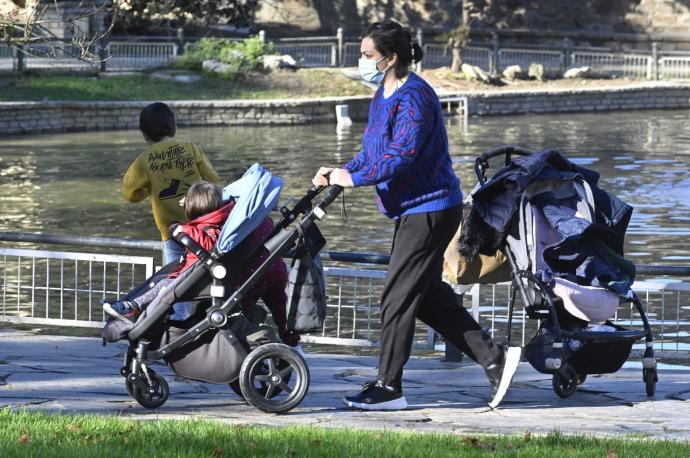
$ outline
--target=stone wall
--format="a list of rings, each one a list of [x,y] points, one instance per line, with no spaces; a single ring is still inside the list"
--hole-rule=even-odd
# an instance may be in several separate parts
[[[365,121],[368,113],[369,97],[353,97],[292,100],[210,101],[175,101],[167,102],[176,113],[178,126],[255,125],[298,124],[336,122],[335,104],[348,104],[351,118],[356,121]],[[0,102],[0,135],[99,130],[138,129],[139,115],[141,111],[149,102],[97,101],[99,102]]]
[[[619,88],[542,90],[524,91],[490,91],[467,94],[469,115],[513,115],[531,113],[554,113],[683,108],[689,108],[690,86],[661,82],[650,82]],[[351,97],[298,100],[239,101],[178,101],[169,103],[176,113],[179,126],[265,125],[323,123],[335,123],[335,104],[348,104],[351,118],[355,121],[366,122],[370,97]],[[138,129],[139,112],[150,102],[0,102],[0,136],[23,134],[96,130]]]
[[[469,115],[506,115],[532,113],[560,113],[628,110],[637,109],[641,110],[656,109],[689,108],[690,86],[665,83],[640,83],[642,84],[620,88],[606,88],[579,90],[567,89],[546,91],[542,90],[511,92],[487,92],[470,96],[468,102]]]

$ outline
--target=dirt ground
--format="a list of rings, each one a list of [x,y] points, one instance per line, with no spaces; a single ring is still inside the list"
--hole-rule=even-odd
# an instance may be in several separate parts
[[[494,85],[462,79],[459,75],[453,74],[446,68],[421,71],[421,76],[425,79],[439,92],[463,92],[512,91],[521,90],[526,91],[564,89],[618,88],[649,82],[646,80],[623,78],[599,79],[554,79],[542,81],[532,80],[502,81],[504,85]],[[344,68],[340,69],[325,68],[321,69],[305,69],[289,73],[282,71],[262,75],[260,79],[253,81],[265,86],[288,89],[296,95],[307,95],[311,93],[320,93],[329,92],[335,95],[364,95],[371,94],[376,87],[360,80],[357,68]]]
[[[542,81],[532,80],[503,81],[504,85],[493,85],[480,82],[465,80],[446,69],[423,70],[421,74],[438,92],[472,92],[529,90],[575,89],[616,88],[644,83],[649,81],[637,79],[623,78],[599,79],[555,79]]]

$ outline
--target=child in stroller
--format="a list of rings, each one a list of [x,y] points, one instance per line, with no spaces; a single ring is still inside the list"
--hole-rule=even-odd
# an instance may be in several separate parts
[[[185,233],[206,251],[211,251],[218,240],[222,227],[235,205],[235,199],[224,202],[221,188],[214,184],[203,180],[193,184],[186,193],[183,204],[189,223],[171,225],[171,233]],[[285,309],[287,300],[285,292],[288,276],[285,263],[277,259],[271,265],[269,270],[258,284],[254,286],[241,302],[243,311],[249,315],[251,308],[260,297],[271,313],[281,340],[291,347],[299,346],[300,335],[287,329],[287,321]],[[195,264],[198,258],[192,251],[187,250],[184,259],[172,273],[154,283],[148,282],[150,288],[139,295],[111,303],[105,302],[103,306],[104,311],[114,317],[130,323],[160,294],[163,289],[188,268]],[[258,248],[274,230],[274,225],[270,217],[265,217],[243,245],[236,249],[236,255],[242,258]],[[264,249],[253,263],[247,266],[243,272],[232,285],[235,288],[248,278],[259,265],[266,260],[268,254]]]
[[[199,259],[167,285],[132,324],[116,319],[108,321],[103,331],[103,342],[129,341],[121,371],[127,390],[138,403],[147,408],[158,408],[166,402],[169,392],[167,382],[150,367],[152,362],[163,360],[174,373],[183,378],[218,384],[228,384],[250,404],[265,412],[285,412],[297,406],[306,395],[309,385],[309,371],[305,360],[297,350],[277,341],[266,327],[243,310],[242,301],[270,270],[274,262],[281,262],[291,249],[305,260],[316,259],[325,242],[315,223],[326,215],[326,209],[343,189],[333,186],[318,203],[313,202],[324,188],[312,188],[291,208],[281,207],[281,218],[272,234],[252,252],[245,251],[240,258],[237,254],[266,216],[276,207],[283,182],[255,163],[243,177],[224,189],[224,195],[235,196],[236,202],[223,226],[215,246],[209,253],[182,230],[173,234],[176,240]],[[180,319],[170,313],[174,305],[181,302],[191,302],[191,315]],[[237,280],[265,251],[267,255],[245,281]],[[304,332],[309,330],[295,326],[294,330]],[[304,287],[299,294],[306,294],[310,288]],[[296,322],[300,322],[301,316],[298,309]],[[151,278],[142,285],[147,289]],[[301,307],[305,304],[300,300],[295,302]]]
[[[536,153],[519,147],[503,146],[486,152],[477,158],[475,168],[480,183],[472,195],[472,209],[460,239],[460,253],[470,260],[479,253],[488,255],[502,249],[511,268],[507,331],[507,341],[510,337],[516,291],[520,293],[527,317],[539,320],[538,332],[525,348],[525,356],[533,367],[543,373],[553,374],[553,390],[561,397],[571,396],[588,374],[615,373],[628,358],[634,341],[645,338],[646,348],[642,362],[646,392],[650,397],[654,394],[657,378],[652,332],[641,303],[631,288],[635,273],[634,265],[623,257],[623,239],[633,208],[598,187],[599,173],[573,164],[554,149]],[[630,302],[640,315],[643,330],[625,329],[610,321],[620,304]],[[505,157],[504,167],[488,180],[486,174],[490,160],[495,157]]]

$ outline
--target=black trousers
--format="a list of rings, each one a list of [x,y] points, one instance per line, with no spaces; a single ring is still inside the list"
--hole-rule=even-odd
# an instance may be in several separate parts
[[[462,217],[461,206],[442,211],[407,215],[401,217],[396,223],[390,262],[381,301],[381,343],[378,379],[389,386],[401,386],[403,367],[410,355],[414,337],[415,319],[419,318],[464,353],[484,367],[494,362],[502,351],[491,338],[485,333],[467,310],[456,302],[455,294],[450,286],[441,280],[443,254],[459,225]]]

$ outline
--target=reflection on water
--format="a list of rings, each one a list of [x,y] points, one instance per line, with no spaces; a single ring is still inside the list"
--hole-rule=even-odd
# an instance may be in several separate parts
[[[476,183],[473,168],[473,159],[484,150],[500,144],[516,144],[534,149],[555,148],[565,153],[576,163],[600,171],[602,185],[636,207],[627,237],[627,256],[639,263],[684,264],[690,257],[687,243],[690,215],[690,134],[687,111],[648,111],[641,112],[565,115],[533,115],[471,119],[469,131],[463,132],[455,122],[449,122],[449,142],[455,168],[466,194]],[[148,202],[136,205],[126,203],[119,195],[119,184],[126,167],[145,146],[137,131],[121,131],[24,137],[0,140],[0,230],[157,239]],[[364,125],[355,125],[349,132],[337,133],[333,125],[282,127],[233,127],[181,129],[178,136],[193,140],[206,151],[221,176],[228,177],[241,168],[258,161],[286,181],[283,199],[301,196],[318,166],[343,164],[357,151]],[[321,224],[330,250],[388,252],[393,225],[377,212],[373,188],[362,188],[346,192],[347,223],[340,218],[338,204],[330,208],[331,217]]]

